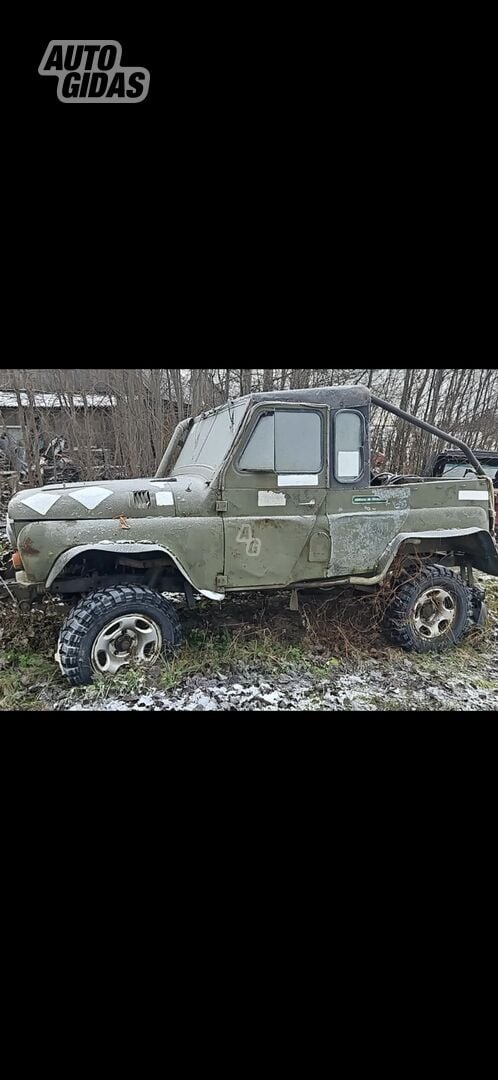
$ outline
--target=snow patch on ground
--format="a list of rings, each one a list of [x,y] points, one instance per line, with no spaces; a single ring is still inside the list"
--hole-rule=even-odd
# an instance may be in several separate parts
[[[164,712],[168,711],[203,712],[226,711],[421,711],[498,711],[498,656],[494,655],[495,685],[491,679],[483,680],[481,664],[477,663],[475,679],[470,668],[463,678],[447,673],[442,659],[439,673],[429,672],[412,660],[405,657],[395,662],[366,660],[356,674],[335,669],[327,678],[312,676],[306,671],[274,675],[251,673],[251,678],[243,678],[232,683],[226,678],[193,677],[174,691],[155,689],[120,697],[110,697],[100,702],[90,699],[66,700],[55,707],[71,711],[99,710],[104,711]]]

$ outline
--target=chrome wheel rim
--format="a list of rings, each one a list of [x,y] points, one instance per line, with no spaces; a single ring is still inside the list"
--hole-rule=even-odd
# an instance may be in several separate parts
[[[412,625],[418,636],[424,640],[435,640],[448,636],[453,628],[457,612],[455,599],[450,592],[442,588],[431,588],[424,591],[417,600],[412,617]]]
[[[130,614],[113,619],[99,633],[92,648],[91,663],[94,671],[101,674],[113,675],[123,666],[133,661],[152,663],[160,654],[162,646],[162,635],[156,623],[142,614]]]

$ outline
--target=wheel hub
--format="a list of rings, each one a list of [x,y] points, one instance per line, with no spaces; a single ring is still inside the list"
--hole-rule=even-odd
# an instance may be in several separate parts
[[[121,655],[125,655],[131,652],[136,642],[136,637],[130,633],[126,633],[117,638],[113,645],[115,654]]]
[[[162,649],[162,636],[158,625],[149,618],[141,614],[131,614],[115,619],[99,632],[92,649],[92,667],[97,673],[112,675],[121,667],[133,660],[150,663],[156,659]]]
[[[449,634],[452,628],[456,615],[456,606],[454,598],[448,590],[441,588],[431,588],[422,593],[415,606],[412,618],[414,629],[419,636],[425,639],[433,639],[440,638]]]

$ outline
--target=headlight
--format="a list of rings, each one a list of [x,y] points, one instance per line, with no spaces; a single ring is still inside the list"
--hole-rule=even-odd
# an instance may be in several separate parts
[[[7,526],[6,524],[7,537],[10,545],[14,548],[16,547],[16,539],[14,530],[13,525],[13,521],[7,514]]]

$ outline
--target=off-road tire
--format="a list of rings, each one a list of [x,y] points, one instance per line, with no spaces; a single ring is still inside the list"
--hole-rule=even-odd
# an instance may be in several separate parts
[[[460,577],[444,566],[429,563],[409,580],[395,587],[394,596],[384,615],[383,626],[385,635],[391,643],[406,650],[422,652],[440,652],[453,646],[461,639],[471,623],[472,613],[472,598],[471,591],[465,584]],[[455,606],[453,620],[450,630],[441,637],[423,639],[416,630],[414,624],[414,616],[419,598],[427,590],[439,588],[450,594]]]
[[[100,590],[81,600],[68,615],[60,632],[57,658],[62,672],[73,686],[86,685],[92,682],[96,674],[92,666],[92,648],[98,634],[117,617],[133,613],[139,613],[156,623],[161,632],[163,651],[173,648],[182,642],[182,628],[174,605],[159,593],[145,586],[125,585]]]

